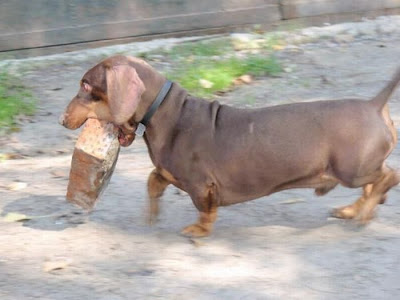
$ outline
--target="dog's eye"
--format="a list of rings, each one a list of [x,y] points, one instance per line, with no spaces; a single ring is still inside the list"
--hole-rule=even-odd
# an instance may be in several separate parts
[[[98,101],[102,100],[101,99],[98,95],[92,94],[92,100],[97,102]]]

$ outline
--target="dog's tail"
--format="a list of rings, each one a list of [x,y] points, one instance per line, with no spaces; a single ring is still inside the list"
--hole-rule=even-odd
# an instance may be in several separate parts
[[[374,97],[371,101],[372,104],[379,110],[381,110],[388,101],[390,97],[399,83],[400,81],[400,68],[398,68],[395,74],[392,78],[390,82],[379,92],[379,94]]]

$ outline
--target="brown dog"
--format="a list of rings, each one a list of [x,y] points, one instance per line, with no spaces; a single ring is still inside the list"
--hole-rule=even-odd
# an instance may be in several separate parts
[[[400,69],[389,84],[375,97],[369,101],[356,99],[289,104],[259,109],[238,109],[192,97],[185,90],[175,83],[147,126],[144,137],[155,168],[148,178],[148,190],[150,201],[150,220],[157,216],[159,198],[168,185],[172,184],[189,193],[200,214],[198,222],[183,229],[183,233],[192,236],[205,236],[210,234],[217,215],[217,207],[246,201],[289,188],[314,188],[317,195],[324,195],[338,184],[352,188],[363,187],[363,194],[355,203],[335,210],[332,215],[340,218],[355,219],[365,223],[372,217],[377,204],[384,202],[388,190],[399,183],[398,175],[383,163],[395,146],[398,138],[386,104],[400,79]],[[135,137],[134,131],[143,118],[166,81],[164,77],[143,61],[132,57],[116,56],[105,60],[88,71],[83,77],[78,95],[73,99],[60,119],[61,124],[70,129],[77,129],[89,118],[96,118],[112,122],[120,126],[120,144],[128,147]]]

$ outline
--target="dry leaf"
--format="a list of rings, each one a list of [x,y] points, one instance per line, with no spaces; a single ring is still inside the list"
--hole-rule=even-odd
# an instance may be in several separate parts
[[[24,189],[28,186],[28,184],[24,182],[14,182],[10,184],[6,187],[8,190],[15,191],[16,191]]]
[[[63,260],[52,261],[48,261],[43,264],[43,271],[48,272],[64,269],[72,263],[72,260],[68,259],[61,259]]]
[[[284,49],[284,46],[280,45],[273,45],[272,48],[274,50],[279,50],[277,51]]]
[[[247,75],[243,75],[238,78],[244,83],[249,84],[252,82],[252,78],[251,76],[246,74]]]
[[[24,158],[21,154],[17,153],[0,153],[0,161],[3,160],[9,160],[20,159]]]
[[[294,199],[290,199],[280,202],[280,204],[293,204],[303,202],[307,202],[304,199],[300,198],[292,198]]]
[[[241,85],[244,83],[239,79],[241,78],[235,78],[232,83],[235,85]]]
[[[23,214],[17,213],[9,213],[2,219],[6,222],[19,222],[29,220],[32,218],[28,216]]]
[[[54,170],[50,172],[52,176],[53,175],[55,177],[60,178],[64,178],[69,176],[67,172],[62,170]]]
[[[234,86],[235,85],[250,84],[253,80],[251,76],[246,74],[241,76],[237,78],[236,77],[233,81]]]
[[[205,79],[200,79],[199,82],[200,86],[206,89],[213,88],[211,87],[215,84],[214,83]]]

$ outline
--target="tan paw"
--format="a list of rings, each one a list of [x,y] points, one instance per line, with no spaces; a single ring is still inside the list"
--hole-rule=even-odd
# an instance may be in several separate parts
[[[331,213],[332,216],[337,218],[346,219],[353,219],[357,214],[357,212],[352,205],[347,205],[349,206],[346,206],[334,209]]]
[[[147,221],[147,225],[151,226],[155,224],[156,222],[157,224],[158,216],[157,214],[153,214],[150,212],[148,212],[146,220]]]
[[[182,235],[190,237],[203,237],[208,236],[211,232],[212,231],[199,224],[193,224],[184,228],[181,232]]]
[[[373,219],[375,215],[375,211],[374,210],[366,209],[362,209],[359,213],[354,219],[358,222],[363,225],[367,224],[369,221]]]
[[[147,212],[147,224],[149,225],[153,225],[157,222],[159,213],[159,207],[158,200],[150,199],[149,204],[149,206]]]

